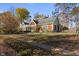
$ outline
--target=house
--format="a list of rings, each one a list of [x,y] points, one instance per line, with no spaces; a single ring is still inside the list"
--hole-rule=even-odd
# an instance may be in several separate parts
[[[38,19],[38,25],[41,26],[40,30],[38,31],[43,32],[47,31],[50,32],[59,32],[60,31],[59,28],[59,22],[57,17],[55,16],[50,17],[41,19]]]
[[[39,19],[34,19],[29,22],[25,21],[27,22],[22,22],[24,23],[19,26],[22,28],[22,31],[28,31],[29,30],[31,32],[60,32],[61,31],[60,26],[59,20],[57,16],[51,16],[53,17],[39,18],[41,19],[37,18]]]

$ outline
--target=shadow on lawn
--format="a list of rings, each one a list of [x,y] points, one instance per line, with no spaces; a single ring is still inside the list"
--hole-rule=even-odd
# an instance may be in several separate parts
[[[37,34],[36,36],[27,36],[30,37],[30,38],[28,38],[28,40],[33,40],[32,43],[39,44],[41,45],[41,44],[44,44],[46,48],[46,45],[52,46],[51,47],[53,47],[53,48],[62,48],[62,49],[71,51],[75,49],[79,49],[78,45],[79,46],[79,40],[69,40],[70,37],[76,37],[76,35],[70,35],[70,36],[69,35],[65,35],[65,36],[64,35],[56,35],[56,36],[43,36],[43,35],[38,36]],[[49,53],[45,51],[39,50],[39,48],[37,47],[38,49],[32,47],[31,45],[28,46],[28,44],[26,42],[27,41],[27,38],[25,38],[25,37],[21,38],[21,39],[20,38],[17,38],[17,39],[8,38],[8,39],[4,40],[4,42],[7,45],[12,48],[17,52],[17,55],[34,55],[35,54],[35,55],[50,55],[51,54],[51,52]],[[45,54],[43,53],[46,52]],[[40,51],[39,53],[38,51]],[[33,37],[31,38],[31,37]],[[54,51],[53,52],[54,53]],[[77,38],[76,39],[77,39]],[[20,39],[20,40],[19,39]],[[33,44],[34,45],[34,44]],[[41,52],[42,51],[42,52]],[[37,52],[38,52],[38,53]],[[54,54],[53,55],[54,55]]]

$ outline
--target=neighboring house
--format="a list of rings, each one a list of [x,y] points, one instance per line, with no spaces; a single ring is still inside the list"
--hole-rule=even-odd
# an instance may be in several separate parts
[[[31,21],[27,22],[29,21],[24,21],[24,22],[20,24],[20,31],[25,32],[35,32],[36,30],[37,22],[34,20]]]
[[[25,21],[27,22],[24,21],[24,22],[20,24],[20,31],[25,32],[30,32],[31,31],[30,27],[29,22]]]

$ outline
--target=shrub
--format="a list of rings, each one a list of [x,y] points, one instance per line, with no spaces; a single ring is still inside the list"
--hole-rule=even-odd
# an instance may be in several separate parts
[[[0,23],[1,21],[0,25],[1,27],[0,28],[1,32],[10,33],[15,33],[17,30],[19,26],[19,22],[20,23],[17,17],[15,17],[12,13],[8,11],[9,12],[5,12],[1,14],[0,19]]]
[[[63,30],[68,30],[68,27],[63,27]]]

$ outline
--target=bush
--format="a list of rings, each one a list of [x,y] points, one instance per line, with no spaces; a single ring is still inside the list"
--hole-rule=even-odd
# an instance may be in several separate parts
[[[70,29],[69,28],[65,26],[60,25],[60,29],[63,31]]]
[[[0,29],[1,31],[0,32],[5,33],[13,33],[17,32],[17,30],[19,26],[20,23],[18,18],[14,16],[11,12],[7,11],[9,12],[5,12],[0,15],[0,21],[1,23],[0,24],[1,28]],[[3,20],[3,21],[2,22],[2,20]]]
[[[68,30],[68,27],[63,27],[63,30]]]

